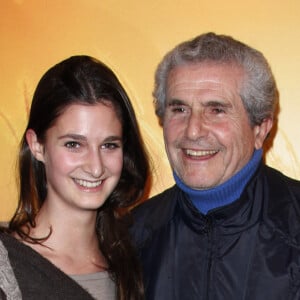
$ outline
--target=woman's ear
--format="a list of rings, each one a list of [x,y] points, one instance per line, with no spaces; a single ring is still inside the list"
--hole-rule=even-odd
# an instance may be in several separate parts
[[[28,144],[32,154],[38,161],[44,162],[44,146],[38,141],[37,136],[34,130],[30,129],[29,128],[26,132],[26,140]]]

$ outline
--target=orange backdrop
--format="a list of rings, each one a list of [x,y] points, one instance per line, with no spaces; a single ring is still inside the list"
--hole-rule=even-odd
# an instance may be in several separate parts
[[[163,54],[179,42],[191,38],[200,33],[210,31],[231,35],[261,50],[267,57],[272,67],[280,89],[281,109],[277,135],[273,146],[267,156],[267,163],[300,180],[299,150],[300,146],[298,123],[300,108],[299,72],[300,68],[300,1],[287,0],[283,2],[278,0],[253,0],[249,1],[231,0],[153,0],[149,1],[129,0],[2,0],[0,4],[0,128],[1,141],[0,162],[1,169],[0,178],[0,220],[6,220],[10,218],[16,206],[17,197],[15,173],[15,164],[18,144],[25,126],[32,94],[39,79],[49,67],[61,60],[75,54],[86,54],[97,57],[115,70],[128,92],[134,104],[146,143],[152,156],[154,180],[151,194],[155,194],[174,183],[164,151],[161,131],[153,111],[152,100],[153,74],[156,66]]]

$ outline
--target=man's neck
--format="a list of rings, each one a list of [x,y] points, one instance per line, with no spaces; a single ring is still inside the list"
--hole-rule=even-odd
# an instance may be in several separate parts
[[[179,188],[186,193],[194,205],[201,213],[206,214],[211,210],[220,207],[227,205],[233,202],[239,198],[245,187],[251,178],[254,174],[258,167],[262,158],[262,150],[260,149],[254,151],[253,155],[249,162],[237,173],[227,181],[220,185],[210,189],[204,190],[196,190],[189,187],[182,182],[175,172],[172,172],[176,183]]]

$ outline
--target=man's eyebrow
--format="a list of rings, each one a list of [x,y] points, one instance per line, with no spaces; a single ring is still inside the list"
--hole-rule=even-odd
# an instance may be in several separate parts
[[[228,102],[226,102],[219,100],[210,100],[201,104],[204,107],[219,107],[228,108],[232,107],[232,104]],[[167,106],[185,105],[187,105],[185,101],[175,98],[173,99],[171,99],[167,100]]]
[[[208,101],[201,104],[205,107],[219,107],[228,108],[232,107],[232,104],[231,103],[218,100],[212,100]]]
[[[168,99],[167,102],[167,106],[183,105],[185,105],[185,102],[182,100],[175,98],[173,99]]]

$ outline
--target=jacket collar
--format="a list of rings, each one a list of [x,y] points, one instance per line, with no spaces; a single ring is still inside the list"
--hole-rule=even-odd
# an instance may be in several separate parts
[[[205,232],[210,230],[214,226],[218,226],[223,233],[224,234],[233,234],[245,230],[260,221],[262,209],[264,205],[264,199],[266,199],[268,192],[265,187],[263,173],[261,165],[248,184],[239,199],[228,205],[211,210],[207,215],[204,215],[197,210],[187,196],[183,192],[178,189],[179,196],[178,199],[178,212],[182,213],[182,217],[186,224],[196,231]]]

